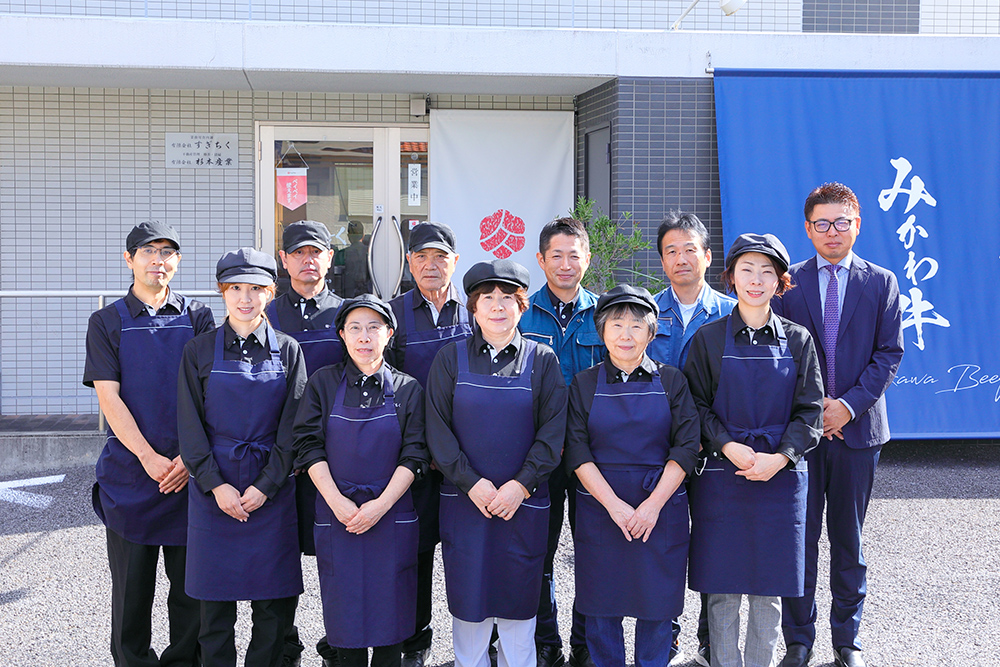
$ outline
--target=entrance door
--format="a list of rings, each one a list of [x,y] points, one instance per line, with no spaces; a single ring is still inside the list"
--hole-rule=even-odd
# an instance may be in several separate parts
[[[258,130],[260,145],[258,172],[258,223],[260,248],[272,250],[277,258],[283,226],[299,220],[313,220],[325,224],[330,231],[335,252],[334,264],[327,278],[329,287],[345,298],[372,291],[386,300],[413,286],[404,262],[406,243],[412,226],[428,218],[427,127],[369,126],[261,125]],[[287,286],[287,277],[279,261],[279,288]]]

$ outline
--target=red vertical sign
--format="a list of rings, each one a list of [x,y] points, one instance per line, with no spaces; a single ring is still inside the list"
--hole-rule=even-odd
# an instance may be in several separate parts
[[[276,196],[278,203],[290,210],[295,210],[307,202],[307,168],[276,168]]]

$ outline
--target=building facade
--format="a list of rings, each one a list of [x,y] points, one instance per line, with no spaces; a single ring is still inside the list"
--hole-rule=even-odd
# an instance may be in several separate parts
[[[753,0],[727,18],[713,0],[703,0],[674,31],[670,29],[689,2],[676,0],[495,2],[470,0],[297,1],[5,0],[0,3],[0,334],[0,412],[10,425],[33,415],[96,415],[95,393],[81,385],[87,315],[97,307],[97,293],[121,294],[131,281],[121,257],[124,236],[136,221],[156,218],[181,230],[183,258],[174,285],[181,292],[212,290],[215,261],[226,248],[251,245],[273,251],[282,223],[308,217],[329,223],[339,245],[335,287],[350,294],[359,265],[351,244],[368,243],[379,218],[418,222],[434,212],[431,116],[439,109],[573,112],[575,116],[575,194],[592,198],[615,219],[627,212],[649,240],[667,209],[694,210],[710,228],[716,258],[723,255],[712,74],[715,68],[975,71],[1000,63],[1000,5],[966,0]],[[199,140],[230,141],[230,165],[178,164],[178,145]],[[309,168],[308,204],[294,210],[279,203],[278,169]],[[635,259],[658,273],[655,249]],[[406,170],[420,164],[415,200]],[[221,302],[207,295],[218,315]]]

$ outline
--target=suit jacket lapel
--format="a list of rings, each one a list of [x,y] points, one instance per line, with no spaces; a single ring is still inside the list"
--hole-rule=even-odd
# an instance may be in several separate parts
[[[838,338],[842,337],[846,331],[868,279],[868,264],[855,254],[851,264],[842,311],[840,317]]]
[[[812,323],[812,329],[818,333],[822,339],[823,325],[823,316],[820,299],[817,262],[815,256],[804,264],[798,275],[798,288],[803,290],[804,298]]]

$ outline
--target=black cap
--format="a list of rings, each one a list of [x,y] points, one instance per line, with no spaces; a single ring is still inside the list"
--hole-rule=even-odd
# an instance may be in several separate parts
[[[171,226],[155,221],[145,221],[135,226],[128,235],[126,241],[126,250],[131,253],[138,248],[151,242],[159,240],[164,240],[170,242],[175,248],[179,250],[179,238],[177,232]]]
[[[434,222],[423,222],[411,229],[408,245],[408,252],[416,252],[428,248],[440,249],[446,252],[455,253],[456,241],[453,230],[446,224]]]
[[[263,286],[271,285],[275,282],[277,275],[276,261],[273,256],[253,248],[240,248],[240,249],[228,252],[221,257],[217,264],[216,275],[217,281],[221,283],[244,283]]]
[[[380,314],[388,325],[395,331],[397,323],[394,313],[390,305],[373,294],[362,294],[357,296],[343,301],[339,308],[335,320],[335,326],[338,331],[342,329],[350,311],[359,308],[368,308]]]
[[[307,245],[313,246],[322,250],[330,249],[331,236],[327,227],[322,223],[309,220],[293,222],[284,228],[282,238],[284,252],[289,253]]]
[[[789,255],[785,247],[779,239],[773,234],[761,234],[746,233],[737,237],[730,248],[725,261],[725,268],[730,270],[740,255],[750,252],[757,252],[768,256],[776,260],[779,275],[786,273],[790,263]]]
[[[636,287],[626,284],[619,284],[601,296],[598,300],[595,312],[600,312],[609,307],[628,303],[650,311],[658,317],[659,309],[655,300],[647,289],[640,287]]]
[[[472,266],[465,274],[463,280],[463,285],[467,296],[478,284],[491,281],[505,283],[528,289],[530,278],[528,270],[520,264],[511,260],[503,259],[480,262]]]

